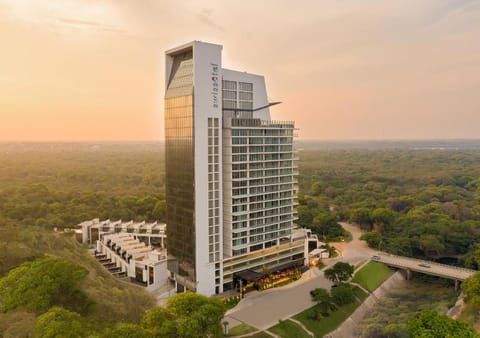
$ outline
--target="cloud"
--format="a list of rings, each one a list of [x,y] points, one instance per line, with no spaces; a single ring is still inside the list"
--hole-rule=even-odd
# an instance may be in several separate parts
[[[199,13],[198,12],[197,17],[200,22],[206,25],[219,31],[224,32],[225,28],[219,25],[214,21],[212,17],[213,11],[212,9],[204,9]]]
[[[64,0],[60,2],[50,1],[12,0],[0,0],[0,8],[9,19],[15,22],[29,25],[49,27],[47,29],[60,30],[64,28],[80,30],[85,30],[116,33],[125,33],[120,27],[122,21],[117,9],[113,4],[106,2],[96,2],[73,0]]]
[[[89,29],[96,30],[104,32],[119,33],[125,33],[125,31],[116,26],[107,24],[100,22],[91,21],[85,20],[81,20],[66,18],[58,17],[60,18],[56,18],[57,23],[69,27],[77,29]]]
[[[446,24],[453,19],[464,21],[479,13],[480,3],[476,0],[445,0],[443,1],[435,1],[425,8],[422,14],[425,26],[427,27],[442,24]]]
[[[443,10],[444,12],[461,11],[469,10],[476,7],[478,8],[479,6],[478,0],[447,0],[449,1],[444,1],[442,5],[440,6]]]

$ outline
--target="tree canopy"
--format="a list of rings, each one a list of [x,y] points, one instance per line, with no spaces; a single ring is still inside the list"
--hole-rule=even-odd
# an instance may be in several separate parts
[[[137,324],[129,323],[119,323],[113,328],[109,328],[104,331],[101,335],[102,338],[137,338],[160,337],[169,337],[167,336],[158,336],[152,335],[144,329],[144,328]]]
[[[336,306],[334,302],[332,297],[328,291],[322,288],[316,288],[310,292],[313,301],[317,303],[319,311],[319,314],[324,317],[329,316],[330,312],[335,310]]]
[[[299,196],[299,202],[300,204],[297,209],[299,219],[298,219],[297,224],[303,227],[311,229],[314,234],[317,234],[321,241],[339,241],[350,236],[341,226],[338,222],[338,217],[330,211],[327,204],[316,202],[313,198],[304,196]]]
[[[459,337],[466,338],[476,338],[480,337],[471,326],[464,322],[452,319],[445,315],[440,315],[434,310],[428,310],[422,312],[417,316],[408,322],[408,332],[412,337],[429,338],[455,338]]]
[[[147,312],[143,318],[140,324],[128,324],[122,323],[112,328],[108,328],[102,333],[102,337],[108,338],[113,337],[141,338],[145,337],[168,338],[189,338],[212,337],[222,337],[222,331],[221,322],[226,310],[224,304],[217,297],[208,297],[191,292],[177,294],[169,299],[165,307],[157,307]]]
[[[343,284],[331,289],[331,296],[334,303],[340,305],[344,305],[349,304],[355,301],[355,297],[354,292],[351,286],[347,284]]]
[[[477,307],[478,308],[480,308],[480,272],[477,272],[468,278],[463,282],[461,286],[462,290],[465,295],[465,298],[466,302],[471,304]]]
[[[470,250],[463,258],[464,264],[467,267],[472,269],[479,270],[480,268],[480,243],[476,243]]]
[[[86,337],[90,331],[86,328],[81,317],[78,313],[69,311],[60,307],[52,307],[52,308],[37,318],[34,327],[36,336],[44,338],[73,338]]]
[[[79,289],[78,284],[86,275],[88,271],[82,266],[53,257],[45,257],[23,263],[18,267],[10,271],[8,275],[0,279],[0,311],[6,312],[18,309],[39,312],[47,311],[52,305],[60,305],[81,312],[86,313],[90,304],[89,300]]]
[[[354,266],[344,262],[336,262],[333,267],[325,270],[324,273],[325,277],[334,283],[338,284],[346,281],[352,277],[354,270]]]
[[[173,325],[178,336],[187,338],[194,337],[203,337],[207,336],[218,337],[222,336],[221,320],[225,313],[226,309],[223,303],[217,297],[208,297],[198,294],[190,292],[186,292],[177,295],[169,299],[166,306],[166,313],[173,321]],[[165,320],[161,326],[163,328],[167,327],[167,331],[170,324]],[[144,322],[148,328],[147,321]]]

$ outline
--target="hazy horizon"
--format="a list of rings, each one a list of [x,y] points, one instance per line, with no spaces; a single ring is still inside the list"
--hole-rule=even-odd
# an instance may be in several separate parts
[[[473,0],[377,1],[265,1],[261,2],[215,1],[156,2],[67,0],[63,1],[0,0],[0,37],[3,41],[0,62],[0,142],[42,142],[163,141],[164,51],[189,41],[200,40],[223,45],[223,67],[265,75],[269,99],[284,103],[271,108],[272,118],[280,120],[294,120],[299,130],[299,140],[338,141],[465,139],[480,139],[480,2]]]
[[[443,141],[447,142],[464,141],[480,141],[480,137],[478,138],[418,138],[404,139],[400,138],[370,139],[317,139],[295,138],[296,141],[303,142],[411,142],[417,141],[421,142],[428,141]],[[124,140],[118,139],[104,140],[98,139],[70,140],[0,140],[0,143],[97,143],[151,143],[164,142],[164,138],[160,139],[146,139],[130,140],[126,139]]]

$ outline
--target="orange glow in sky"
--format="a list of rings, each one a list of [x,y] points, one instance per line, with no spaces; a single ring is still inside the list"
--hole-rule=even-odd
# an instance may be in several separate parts
[[[57,1],[27,0],[0,0],[0,141],[163,140],[164,51],[194,39],[223,44],[223,67],[265,75],[270,100],[284,103],[271,109],[273,119],[295,120],[302,139],[379,139],[480,138],[480,2],[468,0],[311,1],[307,0],[287,1],[114,1],[67,0]]]

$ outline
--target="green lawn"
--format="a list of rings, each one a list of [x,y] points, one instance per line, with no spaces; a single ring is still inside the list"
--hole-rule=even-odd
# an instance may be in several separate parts
[[[371,292],[373,291],[380,285],[389,277],[393,274],[393,270],[390,269],[385,265],[381,263],[371,261],[355,274],[355,275],[351,281],[359,284]]]
[[[286,321],[281,321],[276,325],[268,329],[268,330],[277,335],[284,338],[288,338],[292,337],[299,338],[310,338],[310,336],[299,326],[295,323],[289,320],[284,320]]]
[[[257,331],[257,329],[246,324],[242,323],[230,329],[229,328],[228,336],[235,336],[244,335],[253,332]]]

